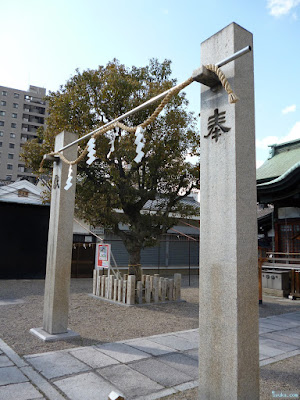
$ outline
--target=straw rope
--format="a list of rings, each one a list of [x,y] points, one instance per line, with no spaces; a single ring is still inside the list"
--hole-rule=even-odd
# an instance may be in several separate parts
[[[191,77],[179,85],[175,87],[169,91],[155,110],[149,118],[139,125],[140,127],[145,128],[149,125],[156,119],[163,109],[173,96],[177,95],[180,91],[191,84],[195,79]],[[234,94],[230,85],[227,79],[221,69],[215,65],[210,64],[205,66],[208,69],[215,73],[218,77],[223,87],[228,94],[228,99],[231,104],[238,102],[238,97]],[[116,127],[117,127],[130,133],[135,133],[137,126],[130,127],[118,121],[104,128],[99,128],[99,130],[90,137],[95,139],[101,135]],[[52,152],[47,155],[54,156],[59,156],[62,161],[69,165],[73,165],[77,164],[84,159],[88,152],[88,145],[87,145],[80,154],[75,160],[71,161],[64,156],[62,152]],[[44,160],[43,158],[40,165],[40,173],[42,171]]]
[[[213,64],[209,64],[205,66],[207,69],[215,73],[218,77],[223,87],[228,94],[228,100],[230,104],[233,104],[237,102],[238,101],[238,97],[234,94],[232,89],[225,75],[219,67]]]

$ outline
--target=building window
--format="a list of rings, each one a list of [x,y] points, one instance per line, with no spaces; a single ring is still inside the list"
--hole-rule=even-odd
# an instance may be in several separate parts
[[[2,96],[7,96],[7,91],[2,91]]]
[[[6,179],[7,181],[11,181],[12,179],[12,175],[6,175]]]
[[[7,169],[12,170],[13,169],[13,165],[11,164],[7,164]]]
[[[2,142],[0,142],[0,147],[2,147]]]
[[[25,172],[25,166],[23,165],[18,165],[18,172]]]
[[[10,133],[10,138],[15,138],[16,136],[16,134],[14,133]]]
[[[4,121],[0,121],[0,126],[4,126]]]
[[[10,153],[8,153],[8,159],[13,159],[14,158],[14,154]]]
[[[18,197],[28,197],[29,193],[28,191],[24,190],[18,190]]]
[[[11,128],[16,128],[16,125],[18,124],[14,123],[11,123]]]
[[[0,116],[5,116],[5,111],[0,110]]]
[[[1,106],[6,106],[6,101],[1,101]]]
[[[14,93],[14,98],[19,98],[19,94],[18,93]]]
[[[18,109],[18,103],[13,103],[13,108]]]
[[[15,144],[13,143],[9,143],[9,148],[13,149],[15,146]]]
[[[0,131],[0,137],[3,137],[4,136],[4,132],[2,131]]]
[[[17,118],[17,113],[12,113],[12,118]]]

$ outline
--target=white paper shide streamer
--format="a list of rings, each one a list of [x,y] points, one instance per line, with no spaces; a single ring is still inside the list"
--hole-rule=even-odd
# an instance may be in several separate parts
[[[96,148],[95,150],[96,139],[92,137],[88,142],[88,160],[85,162],[89,165],[91,165],[96,158]]]
[[[140,126],[138,126],[135,133],[136,138],[135,141],[136,146],[136,151],[137,155],[134,160],[137,164],[138,163],[141,161],[145,154],[142,150],[145,144],[145,139],[144,135],[145,129],[144,129]]]
[[[65,187],[64,188],[66,191],[69,190],[72,185],[73,172],[72,165],[69,166],[68,176]]]
[[[114,134],[113,136],[109,143],[110,145],[110,150],[108,154],[107,153],[107,158],[110,158],[110,155],[114,152],[115,148],[114,145],[115,141],[115,137],[116,137]]]

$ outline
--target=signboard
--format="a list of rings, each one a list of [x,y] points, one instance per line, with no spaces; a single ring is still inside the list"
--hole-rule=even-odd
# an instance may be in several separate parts
[[[96,245],[96,256],[95,265],[96,269],[98,269],[109,268],[110,266],[111,244],[105,244],[101,243]]]
[[[104,235],[104,228],[102,227],[92,227],[91,230],[92,232],[98,235]]]

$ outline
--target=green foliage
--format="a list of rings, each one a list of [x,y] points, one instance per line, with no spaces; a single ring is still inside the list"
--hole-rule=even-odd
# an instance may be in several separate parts
[[[133,161],[136,155],[134,142],[135,136],[126,132],[111,131],[97,139],[97,160],[89,167],[84,160],[78,166],[76,202],[76,212],[78,216],[88,221],[93,225],[101,225],[122,237],[129,253],[138,252],[145,247],[154,245],[160,234],[165,233],[175,222],[174,215],[188,216],[196,212],[183,204],[180,200],[188,195],[195,188],[199,188],[199,165],[192,165],[186,161],[186,156],[190,154],[194,155],[199,153],[199,136],[195,126],[195,116],[187,111],[188,102],[183,92],[171,100],[154,123],[147,127],[145,133],[146,143],[144,148],[145,156],[139,164]],[[37,172],[43,154],[53,151],[55,136],[63,130],[77,133],[81,136],[110,121],[175,85],[176,81],[171,79],[171,61],[165,60],[162,64],[153,58],[146,67],[140,68],[135,67],[127,68],[115,59],[106,66],[99,66],[97,70],[78,71],[59,91],[50,93],[47,99],[49,106],[49,116],[47,120],[47,128],[39,133],[39,138],[26,143],[23,148],[23,157],[27,165]],[[138,125],[151,115],[158,104],[154,104],[122,121],[129,126]],[[115,150],[108,159],[110,141],[115,134]],[[152,200],[153,210],[143,211],[145,204]],[[119,230],[119,222],[128,225],[129,231]]]

